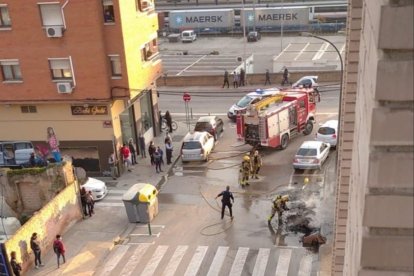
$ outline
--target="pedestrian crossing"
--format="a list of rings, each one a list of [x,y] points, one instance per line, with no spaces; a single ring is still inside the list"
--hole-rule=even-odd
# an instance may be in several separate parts
[[[106,196],[106,197],[99,201],[96,201],[95,204],[96,207],[124,207],[124,205],[122,199],[123,194],[128,190],[122,189],[108,189],[108,193]]]
[[[177,275],[194,276],[198,275],[215,276],[223,275],[236,276],[246,275],[261,276],[273,275],[278,276],[312,276],[316,275],[317,267],[317,256],[303,248],[289,247],[278,247],[254,249],[246,247],[233,248],[225,246],[208,246],[180,245],[176,246],[145,244],[127,244],[116,246],[101,267],[95,272],[94,276],[113,276],[117,275],[126,276],[133,275],[150,276],[154,275],[171,276]]]

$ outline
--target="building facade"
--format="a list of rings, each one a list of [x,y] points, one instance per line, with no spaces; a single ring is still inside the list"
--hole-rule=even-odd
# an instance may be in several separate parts
[[[413,118],[414,97],[413,90],[414,60],[414,2],[401,0],[349,0],[349,13],[346,70],[344,80],[344,90],[342,95],[338,176],[336,217],[332,267],[332,275],[413,275],[414,230],[413,221],[414,196],[413,177],[414,139]]]
[[[148,143],[158,132],[159,120],[156,85],[156,81],[162,70],[158,52],[158,42],[157,37],[158,23],[153,1],[149,0],[42,1],[26,0],[0,0],[0,140],[29,140],[35,144],[45,144],[47,127],[53,127],[59,140],[62,154],[73,157],[75,165],[83,167],[91,173],[100,173],[108,168],[107,162],[109,154],[131,138],[136,140],[140,132]]]

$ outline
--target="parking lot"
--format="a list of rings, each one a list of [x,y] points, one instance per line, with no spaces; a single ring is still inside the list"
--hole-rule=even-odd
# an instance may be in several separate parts
[[[290,36],[281,38],[274,36],[264,36],[257,42],[253,42],[247,43],[243,37],[237,36],[221,37],[223,36],[204,36],[191,43],[170,42],[164,37],[160,38],[160,51],[162,55],[164,72],[170,76],[175,75],[213,75],[222,74],[225,69],[230,72],[243,63],[237,60],[238,57],[247,59],[251,57],[252,73],[263,73],[268,69],[272,72],[280,72],[284,65],[293,70],[340,70],[339,61],[337,54],[332,47],[328,44],[311,37],[298,37]],[[324,37],[333,42],[343,55],[345,50],[345,37],[340,35],[334,35]]]

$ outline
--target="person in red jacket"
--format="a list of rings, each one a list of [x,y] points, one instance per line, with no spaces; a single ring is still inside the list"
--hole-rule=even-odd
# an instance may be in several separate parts
[[[57,256],[57,261],[58,269],[60,266],[60,257],[61,255],[63,259],[63,263],[65,263],[66,262],[65,257],[65,249],[64,244],[63,244],[61,235],[56,235],[56,238],[53,244],[53,248],[55,253]]]

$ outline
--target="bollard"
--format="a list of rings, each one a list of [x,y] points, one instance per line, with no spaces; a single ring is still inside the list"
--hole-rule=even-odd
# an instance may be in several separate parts
[[[148,226],[149,236],[152,236],[151,227],[150,223],[149,221]]]

